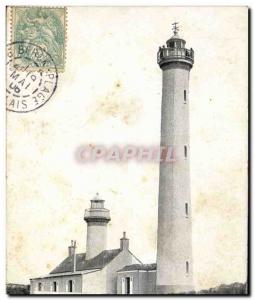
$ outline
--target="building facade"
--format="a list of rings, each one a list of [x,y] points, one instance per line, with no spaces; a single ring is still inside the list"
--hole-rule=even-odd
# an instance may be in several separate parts
[[[156,264],[134,264],[126,266],[118,271],[117,282],[117,294],[147,294],[151,295],[156,294]]]

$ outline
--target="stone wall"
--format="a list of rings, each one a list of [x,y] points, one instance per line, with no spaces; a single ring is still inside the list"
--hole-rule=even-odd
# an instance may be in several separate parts
[[[93,271],[82,275],[82,293],[85,294],[106,294],[106,273],[104,268],[103,270],[95,271],[93,273]]]

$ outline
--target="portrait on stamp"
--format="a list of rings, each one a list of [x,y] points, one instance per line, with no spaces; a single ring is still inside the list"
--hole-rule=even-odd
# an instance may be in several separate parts
[[[58,70],[64,69],[65,59],[66,19],[66,8],[34,7],[12,7],[13,14],[12,19],[13,20],[12,29],[13,41],[24,42],[34,44],[40,47],[50,54],[51,57]],[[52,61],[48,66],[54,67]]]

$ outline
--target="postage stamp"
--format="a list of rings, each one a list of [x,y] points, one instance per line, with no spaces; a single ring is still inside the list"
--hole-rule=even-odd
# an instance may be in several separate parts
[[[12,9],[12,42],[24,42],[36,45],[45,50],[52,58],[51,63],[54,62],[54,65],[45,65],[44,67],[48,69],[50,67],[54,68],[56,66],[57,70],[61,72],[64,70],[65,63],[66,33],[66,8],[62,7],[24,7],[14,6]],[[20,44],[15,44],[14,47],[16,53]]]
[[[14,42],[7,45],[6,54],[7,54],[6,71],[6,108],[10,111],[22,113],[33,111],[44,105],[51,97],[54,93],[57,87],[58,77],[58,71],[52,56],[48,53],[42,47],[32,43],[24,42]]]

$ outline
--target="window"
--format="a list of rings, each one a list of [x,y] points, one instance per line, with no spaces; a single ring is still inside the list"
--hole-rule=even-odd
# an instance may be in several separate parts
[[[188,203],[185,203],[185,216],[188,217],[189,213]]]
[[[184,104],[188,103],[187,102],[187,94],[185,89],[184,91]]]
[[[53,291],[56,292],[57,292],[57,282],[54,281],[53,284]]]
[[[69,292],[73,292],[73,282],[74,281],[70,280],[68,282],[68,290]]]
[[[38,291],[42,291],[42,283],[40,281],[38,284]]]
[[[101,201],[93,200],[92,207],[93,208],[101,208]]]
[[[170,48],[174,48],[174,42],[170,42],[169,45]]]
[[[176,41],[175,43],[175,47],[180,48],[181,48],[181,42],[180,41]]]
[[[184,149],[184,155],[186,159],[187,157],[187,146],[185,144]]]
[[[190,262],[186,261],[186,274],[189,274],[189,263]]]

